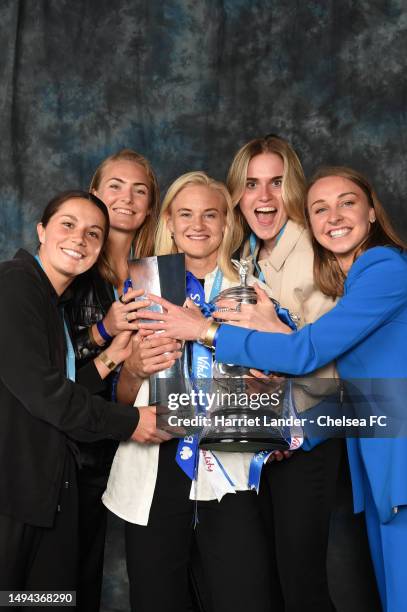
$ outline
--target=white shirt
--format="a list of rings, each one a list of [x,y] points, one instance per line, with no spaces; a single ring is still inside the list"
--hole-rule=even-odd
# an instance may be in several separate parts
[[[147,525],[156,483],[159,458],[159,444],[141,444],[131,441],[120,443],[113,462],[106,490],[102,498],[103,503],[108,509],[121,518],[129,522],[141,525]],[[217,457],[233,482],[235,491],[249,490],[248,483],[249,469],[253,453],[240,453],[216,452]],[[215,494],[210,477],[204,467],[204,460],[199,460],[197,481],[191,484],[190,499],[202,501],[214,500],[220,497]],[[149,402],[149,383],[147,379],[142,384],[135,401],[135,406],[147,406]],[[205,300],[209,301],[211,290],[216,276],[217,268],[205,276]],[[238,285],[237,281],[230,281],[223,276],[221,290]],[[267,288],[255,278],[251,276],[249,283],[257,282],[269,292]]]

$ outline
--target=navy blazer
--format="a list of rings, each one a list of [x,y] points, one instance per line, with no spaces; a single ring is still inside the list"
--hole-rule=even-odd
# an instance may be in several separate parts
[[[217,341],[216,356],[217,361],[297,375],[308,373],[335,359],[340,376],[345,379],[370,379],[374,389],[374,379],[399,379],[386,385],[387,405],[395,405],[399,417],[406,403],[407,355],[407,255],[389,247],[375,247],[362,254],[351,267],[345,283],[344,294],[335,307],[315,322],[292,334],[273,334],[254,331],[228,325],[221,325]],[[370,439],[348,439],[348,447],[354,493],[355,511],[361,511],[364,507],[364,480],[367,476],[382,523],[392,519],[394,507],[407,504],[407,438],[401,437]]]

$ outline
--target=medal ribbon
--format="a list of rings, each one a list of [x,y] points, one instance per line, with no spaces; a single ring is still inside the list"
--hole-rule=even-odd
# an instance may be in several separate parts
[[[65,371],[66,377],[75,382],[76,375],[75,354],[72,342],[69,333],[68,328],[64,316],[64,310],[62,306],[58,308],[60,310],[63,322],[66,344],[66,362]],[[37,262],[43,270],[45,272],[43,265],[38,254],[35,258]]]
[[[274,451],[263,450],[253,455],[250,465],[248,483],[249,489],[259,491],[261,474],[263,466]],[[289,445],[289,450],[296,450],[302,446],[304,440],[302,428],[298,427],[290,428],[287,426],[282,429],[283,438]],[[297,418],[297,414],[294,403],[292,388],[292,380],[288,379],[286,389],[283,400],[283,405],[282,418],[287,419],[290,417]]]
[[[205,317],[209,317],[215,309],[212,301],[220,291],[223,280],[223,273],[218,269],[216,273],[210,296],[209,302],[205,301],[204,289],[198,279],[191,273],[187,271],[186,276],[186,294],[201,310]],[[213,452],[206,450],[201,452],[205,470],[210,477],[211,484],[218,501],[222,498],[225,493],[235,492],[234,485],[221,463]],[[211,350],[196,342],[188,343],[191,353],[191,376],[186,366],[185,376],[189,376],[195,389],[199,386],[198,379],[211,379],[213,369],[213,356]],[[179,441],[176,456],[176,462],[192,481],[196,481],[199,457],[199,435],[189,435]],[[200,404],[198,408],[198,413],[204,413],[207,406]]]

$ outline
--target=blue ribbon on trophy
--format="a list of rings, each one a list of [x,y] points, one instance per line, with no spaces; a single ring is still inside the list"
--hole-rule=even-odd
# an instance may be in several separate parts
[[[185,360],[184,375],[190,378],[196,391],[199,386],[198,379],[211,380],[213,369],[213,360],[212,351],[199,343],[194,342],[189,344],[190,353]],[[212,288],[209,303],[205,301],[204,289],[201,283],[193,274],[188,271],[186,273],[186,294],[202,312],[206,317],[210,317],[215,308],[212,302],[213,298],[219,293],[223,279],[223,275],[218,268]],[[180,440],[178,444],[176,456],[176,462],[187,475],[192,480],[196,478],[199,458],[199,435],[195,434],[184,437]],[[233,484],[217,457],[213,455],[226,479]],[[206,409],[206,405],[198,404],[198,413],[204,413]]]
[[[254,454],[250,464],[248,483],[249,489],[254,489],[258,494],[259,490],[262,468],[274,451],[264,450]],[[286,381],[286,388],[283,400],[283,406],[282,417],[285,421],[290,417],[298,418],[293,398],[293,384],[291,378]],[[292,430],[288,426],[284,426],[282,432],[284,438],[289,445],[289,450],[296,450],[302,446],[304,439],[302,429]]]

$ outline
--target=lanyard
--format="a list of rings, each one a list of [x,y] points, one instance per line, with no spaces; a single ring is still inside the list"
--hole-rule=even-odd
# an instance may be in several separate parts
[[[257,236],[253,232],[250,234],[249,241],[250,253],[253,257],[254,266],[260,280],[264,282],[265,280],[264,275],[257,261],[257,257],[255,257],[255,252],[258,242]],[[277,245],[283,234],[287,224],[287,221],[280,230],[276,238],[275,242],[275,246]]]
[[[223,280],[223,274],[220,270],[218,267],[213,284],[210,295],[209,302],[212,302],[214,299],[220,292]]]
[[[63,322],[67,350],[66,353],[66,369],[65,374],[70,380],[75,381],[76,375],[75,354],[72,342],[69,333],[68,329],[67,324],[64,317],[64,311],[63,307],[60,307],[60,310]],[[42,263],[38,255],[36,255],[35,258],[39,265],[44,270]]]
[[[126,294],[128,290],[132,289],[132,282],[130,278],[127,278],[124,283],[123,291],[123,295],[125,295]],[[115,299],[115,301],[119,301],[120,298],[119,297],[117,288],[113,285],[112,286],[113,290]]]
[[[212,303],[214,299],[220,292],[223,280],[223,274],[218,268],[210,294],[209,302],[205,302],[205,293],[201,284],[195,276],[189,271],[186,272],[186,291],[187,297],[191,299],[201,310],[203,315],[209,318],[215,309],[215,307]]]

